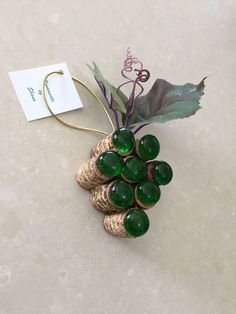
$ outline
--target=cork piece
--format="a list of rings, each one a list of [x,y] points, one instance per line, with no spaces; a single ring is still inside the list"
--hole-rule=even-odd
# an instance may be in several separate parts
[[[108,196],[108,192],[110,187],[113,183],[112,181],[111,183],[97,186],[93,189],[91,190],[91,194],[90,199],[92,206],[97,209],[104,212],[109,212],[116,211],[116,210],[113,205],[109,202]]]
[[[81,187],[82,187],[86,189],[91,189],[98,185],[102,183],[104,183],[110,180],[110,178],[103,175],[98,169],[96,163],[96,159],[98,158],[91,158],[89,161],[81,165],[82,166],[78,169],[76,178]]]
[[[121,237],[124,238],[131,238],[124,228],[124,219],[128,211],[124,212],[116,213],[113,213],[105,215],[104,222],[104,227],[107,232],[115,236]]]
[[[90,156],[91,158],[96,157],[102,153],[106,151],[114,150],[114,146],[112,142],[112,135],[113,134],[109,135],[104,139],[101,140],[95,147],[91,149],[90,154]]]

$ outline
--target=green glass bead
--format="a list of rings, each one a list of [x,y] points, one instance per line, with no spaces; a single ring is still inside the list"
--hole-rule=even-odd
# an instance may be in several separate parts
[[[100,172],[104,175],[108,177],[113,177],[117,176],[121,173],[124,164],[122,158],[116,153],[112,151],[108,151],[103,153],[97,158],[96,163],[96,164]]]
[[[159,185],[165,185],[169,183],[172,179],[173,175],[173,173],[172,169],[169,164],[163,161],[156,161],[152,171],[154,179]]]
[[[135,139],[133,134],[129,129],[122,127],[114,131],[113,135],[112,136],[112,141],[115,148],[119,154],[123,155],[127,155],[132,152],[135,146]]]
[[[127,214],[124,219],[124,227],[126,231],[130,236],[134,237],[138,237],[143,235],[148,231],[149,227],[149,219],[147,215],[143,210],[136,208],[131,210],[127,213]]]
[[[134,191],[132,185],[128,183],[123,180],[118,180],[113,183],[108,192],[108,197],[111,204],[116,208],[128,208],[132,206],[134,202],[135,198],[134,197]]]
[[[155,136],[149,134],[144,136],[138,141],[137,142],[137,147],[136,149],[138,154],[142,159],[146,161],[155,159],[159,153],[160,149],[160,145],[159,142]]]
[[[146,180],[141,182],[136,186],[135,192],[135,196],[138,202],[142,204],[146,207],[150,207],[153,206],[159,201],[161,193],[160,189],[157,184],[153,183],[155,182],[150,180]]]
[[[146,165],[139,157],[135,156],[131,156],[127,158],[124,163],[124,167],[122,173],[122,177],[128,181],[131,182],[138,182],[142,180],[146,175],[147,174]]]

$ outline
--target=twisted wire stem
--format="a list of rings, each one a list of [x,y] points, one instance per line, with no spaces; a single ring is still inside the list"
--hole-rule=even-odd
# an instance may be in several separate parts
[[[127,127],[129,123],[129,120],[133,112],[137,98],[140,97],[144,90],[142,83],[147,82],[150,77],[150,72],[146,69],[143,68],[143,64],[137,58],[132,55],[130,48],[128,48],[127,51],[127,55],[125,60],[124,63],[123,69],[121,70],[121,74],[126,80],[125,82],[120,85],[117,89],[118,92],[124,85],[130,84],[134,85],[132,87],[130,96],[128,100],[127,106],[127,110],[125,116],[125,121],[124,126]],[[137,85],[140,89],[139,93],[136,92]]]

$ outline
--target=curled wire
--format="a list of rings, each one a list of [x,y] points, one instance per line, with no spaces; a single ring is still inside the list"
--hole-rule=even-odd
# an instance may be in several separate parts
[[[124,62],[123,68],[121,71],[122,76],[126,79],[126,81],[120,85],[117,89],[118,92],[124,85],[130,84],[134,85],[132,87],[131,93],[127,104],[127,111],[125,117],[125,125],[127,128],[129,119],[132,114],[134,109],[135,103],[135,102],[139,96],[140,97],[144,90],[142,83],[147,82],[150,77],[150,72],[146,69],[143,68],[143,64],[137,58],[132,55],[130,48],[127,49],[127,54],[126,58]],[[141,90],[137,93],[136,89],[137,85],[140,89]]]

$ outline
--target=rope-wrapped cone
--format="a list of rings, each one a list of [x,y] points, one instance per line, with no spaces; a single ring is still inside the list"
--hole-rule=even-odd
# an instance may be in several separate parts
[[[90,199],[91,203],[94,208],[104,212],[109,212],[116,211],[116,210],[112,204],[110,202],[108,197],[108,193],[110,186],[114,183],[112,182],[108,184],[100,185],[96,186],[95,188],[91,190],[91,194]]]
[[[90,156],[91,158],[96,157],[102,153],[106,151],[109,151],[114,150],[114,146],[112,142],[112,135],[108,135],[106,138],[101,140],[95,147],[91,149],[90,154]]]
[[[128,211],[124,212],[122,212],[109,214],[105,215],[104,220],[104,226],[106,231],[112,235],[124,238],[129,238],[132,236],[129,236],[124,227],[124,219]]]
[[[104,176],[98,169],[96,163],[97,158],[93,157],[95,158],[92,158],[87,162],[81,165],[77,172],[77,176],[76,177],[78,182],[83,188],[87,189],[91,189],[100,184],[109,181],[111,178]]]

